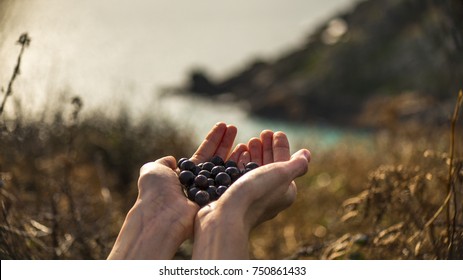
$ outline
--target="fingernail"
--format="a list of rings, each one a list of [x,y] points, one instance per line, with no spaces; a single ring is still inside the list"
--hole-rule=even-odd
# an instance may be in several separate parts
[[[311,154],[309,150],[305,149],[303,149],[303,155],[307,160],[308,161],[310,162],[311,158]]]
[[[303,156],[309,163],[311,159],[311,154],[309,150],[305,149],[302,149],[300,150],[293,155],[293,157],[296,156]]]

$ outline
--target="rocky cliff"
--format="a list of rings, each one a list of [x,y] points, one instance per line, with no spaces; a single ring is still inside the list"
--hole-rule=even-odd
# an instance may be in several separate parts
[[[359,2],[352,11],[336,15],[329,21],[321,24],[318,29],[307,37],[307,41],[302,48],[290,50],[274,61],[257,61],[231,76],[219,81],[211,80],[206,73],[199,71],[192,72],[186,89],[195,94],[210,96],[218,96],[227,92],[236,100],[245,101],[250,104],[251,113],[266,117],[305,122],[318,122],[322,121],[353,125],[364,123],[360,118],[372,103],[376,105],[379,115],[382,102],[389,103],[410,98],[413,104],[422,106],[395,110],[400,114],[403,110],[405,116],[418,114],[420,118],[429,114],[429,110],[447,110],[435,105],[454,98],[463,81],[463,0],[371,0]],[[400,98],[391,98],[395,96],[405,96]]]

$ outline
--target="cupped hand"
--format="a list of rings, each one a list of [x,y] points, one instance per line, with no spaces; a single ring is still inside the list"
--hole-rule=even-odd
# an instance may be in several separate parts
[[[282,132],[273,133],[272,131],[266,130],[261,133],[260,138],[251,138],[247,144],[247,149],[242,149],[241,152],[236,152],[238,148],[235,149],[234,156],[238,161],[240,167],[244,167],[248,162],[254,162],[261,166],[238,179],[216,203],[202,209],[198,216],[200,217],[217,207],[229,207],[238,213],[237,209],[241,209],[243,215],[247,226],[251,229],[261,223],[276,216],[280,212],[285,209],[293,203],[296,197],[297,190],[294,179],[301,176],[307,172],[311,155],[309,151],[305,149],[299,151],[291,157],[289,142],[287,136]]]
[[[259,224],[274,217],[283,210],[290,206],[295,200],[297,191],[294,179],[305,174],[308,170],[311,155],[309,151],[305,149],[300,150],[291,156],[287,136],[281,132],[274,132],[266,130],[261,133],[260,138],[251,138],[247,144],[247,149],[231,154],[239,161],[239,167],[251,161],[258,163],[261,167],[248,172],[231,185],[227,191],[216,201],[204,207],[198,212],[195,222],[195,242],[193,252],[193,257],[202,259],[233,258],[247,258],[247,243],[250,231]]]
[[[145,214],[153,216],[158,215],[160,211],[171,216],[176,225],[183,226],[181,230],[183,238],[187,238],[192,235],[194,218],[199,208],[197,204],[189,200],[183,192],[182,186],[178,180],[176,159],[172,156],[168,156],[146,164],[141,169],[138,184],[139,190],[138,203],[144,206]],[[225,159],[230,152],[237,133],[237,127],[220,122],[213,127],[190,159],[197,164],[205,161],[217,155]]]
[[[146,164],[141,168],[138,183],[138,197],[134,205],[128,214],[113,248],[108,258],[113,259],[168,259],[172,257],[182,242],[192,235],[195,216],[200,207],[188,200],[184,193],[177,174],[177,163],[175,157],[168,156]],[[195,163],[207,160],[216,155],[226,158],[230,152],[237,133],[236,127],[222,123],[217,123],[211,130],[191,158]]]
[[[272,131],[266,130],[261,133],[260,138],[253,138],[248,141],[249,160],[263,166],[238,181],[236,189],[244,189],[240,192],[246,192],[248,204],[247,219],[250,228],[254,227],[263,222],[274,217],[280,212],[290,206],[294,201],[296,197],[297,189],[294,179],[305,174],[307,171],[311,156],[310,152],[305,149],[300,150],[292,156],[290,154],[290,146],[287,136],[282,132],[273,133]]]

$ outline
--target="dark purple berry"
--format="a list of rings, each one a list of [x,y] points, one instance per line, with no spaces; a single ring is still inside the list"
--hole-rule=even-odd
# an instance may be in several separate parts
[[[192,171],[186,170],[182,171],[181,171],[179,175],[179,180],[182,185],[187,186],[187,187],[192,185],[195,179],[195,176]]]
[[[216,155],[217,156],[214,156],[211,160],[211,161],[215,166],[219,166],[219,165],[223,166],[224,165],[224,161],[221,157]]]
[[[212,177],[216,177],[218,173],[223,172],[225,171],[225,167],[223,166],[214,166],[216,167],[212,168],[211,173]]]
[[[236,167],[228,167],[225,171],[230,177],[232,181],[233,182],[237,180],[241,175],[241,174],[240,170]]]
[[[195,167],[196,167],[195,163],[190,160],[186,160],[182,162],[180,168],[182,170],[187,170],[194,171]]]
[[[200,167],[196,166],[192,169],[194,170],[190,170],[195,174],[193,175],[200,175],[198,174],[202,171]]]
[[[238,164],[234,161],[229,160],[226,162],[219,156],[214,156],[210,161],[197,164],[186,158],[181,158],[177,163],[177,165],[181,171],[179,175],[179,180],[182,185],[184,185],[184,190],[187,197],[202,207],[210,202],[218,199],[228,188],[235,181],[243,174],[260,166],[253,162],[249,162],[247,165],[243,164],[243,168],[242,172],[238,167]]]
[[[224,165],[226,168],[231,167],[238,167],[237,163],[235,161],[229,160],[227,162],[226,161]]]
[[[204,190],[205,189],[209,186],[208,181],[206,176],[202,175],[198,175],[194,180],[195,185],[199,188]]]
[[[245,169],[249,169],[252,170],[257,168],[260,166],[256,163],[254,162],[250,162],[245,165]]]
[[[215,180],[212,178],[208,178],[207,181],[208,181],[208,185],[211,186],[215,186]]]
[[[209,194],[210,198],[209,197],[210,201],[212,201],[217,200],[219,196],[218,196],[217,192],[217,188],[214,186],[209,186],[207,190],[208,194]]]
[[[208,178],[212,177],[211,176],[211,172],[207,170],[201,170],[198,175],[203,175]]]
[[[207,162],[203,163],[202,169],[205,170],[211,171],[212,169],[215,165],[211,162]]]
[[[196,194],[194,199],[196,203],[200,206],[203,206],[210,202],[210,197],[208,192],[203,190],[199,190]]]
[[[179,159],[177,163],[177,166],[179,169],[181,165],[185,160],[189,160],[186,158],[182,158],[180,159]]]
[[[227,186],[231,185],[231,178],[228,174],[224,172],[219,172],[215,178],[216,185],[222,185]]]
[[[226,186],[219,186],[216,191],[216,192],[219,197],[229,188]]]
[[[200,190],[196,187],[190,187],[192,188],[188,189],[187,194],[188,198],[193,201],[195,200],[195,197],[196,193]]]

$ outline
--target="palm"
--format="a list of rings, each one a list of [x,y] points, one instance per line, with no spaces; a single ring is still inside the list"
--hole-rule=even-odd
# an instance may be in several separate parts
[[[153,174],[153,179],[158,181],[151,185],[155,186],[158,201],[164,204],[166,211],[172,212],[187,229],[189,231],[193,231],[192,225],[190,225],[199,209],[198,205],[187,198],[184,193],[178,178],[175,159],[172,157],[167,157],[157,161],[158,165],[151,169]],[[237,131],[234,126],[228,126],[223,123],[219,123],[212,129],[190,159],[197,164],[208,160],[216,155],[226,159],[231,150]]]
[[[178,213],[179,216],[186,216],[192,218],[194,218],[195,213],[198,211],[199,207],[185,196],[183,189],[183,187],[180,183],[178,177],[177,172],[171,169],[163,171],[165,172],[162,175],[164,183],[159,186],[159,193],[161,197],[162,201],[166,201],[170,202],[164,206]]]
[[[241,197],[238,193],[245,189],[247,196],[256,197],[255,202],[252,206],[253,220],[252,224],[257,225],[276,216],[279,212],[288,207],[294,200],[296,193],[296,186],[294,181],[286,179],[289,177],[277,172],[285,172],[280,168],[276,168],[279,162],[284,162],[290,160],[290,149],[287,137],[284,133],[278,132],[274,133],[267,130],[261,133],[260,138],[254,138],[250,139],[246,146],[247,148],[237,152],[240,149],[238,145],[230,158],[240,163],[237,165],[242,166],[251,161],[263,166],[237,180],[232,187],[221,199],[223,203],[229,203],[231,204],[240,203],[235,200]],[[200,209],[199,216],[207,215],[214,207]],[[268,190],[271,185],[271,191]],[[212,202],[214,204],[219,202]]]

